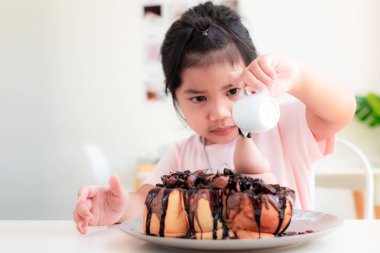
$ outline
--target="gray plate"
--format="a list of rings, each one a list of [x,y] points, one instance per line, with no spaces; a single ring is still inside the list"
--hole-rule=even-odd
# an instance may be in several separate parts
[[[121,230],[134,237],[145,241],[151,243],[166,247],[197,250],[239,250],[258,249],[282,247],[287,247],[302,244],[320,237],[333,231],[343,224],[343,220],[333,215],[321,212],[300,210],[295,210],[292,219],[291,223],[287,231],[302,232],[309,230],[315,231],[312,233],[279,237],[260,239],[247,239],[225,240],[199,240],[179,238],[166,238],[146,235],[142,233],[142,218],[137,218],[126,221],[120,225]]]

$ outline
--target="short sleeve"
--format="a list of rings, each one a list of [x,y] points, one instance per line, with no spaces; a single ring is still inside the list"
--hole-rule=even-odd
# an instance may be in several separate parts
[[[288,140],[286,141],[288,145],[286,146],[290,149],[293,145],[294,150],[300,150],[302,156],[308,160],[310,164],[311,164],[325,156],[333,153],[335,149],[335,134],[321,141],[316,141],[311,130],[308,125],[306,118],[306,107],[303,103],[295,99],[288,102],[282,106],[281,111],[280,127],[284,129],[283,133],[293,133],[289,136],[285,136]]]
[[[177,145],[173,145],[167,152],[160,160],[157,164],[153,172],[147,178],[143,183],[144,184],[156,185],[157,183],[161,183],[161,176],[167,174],[168,174],[172,171],[176,171],[179,170],[179,153]]]

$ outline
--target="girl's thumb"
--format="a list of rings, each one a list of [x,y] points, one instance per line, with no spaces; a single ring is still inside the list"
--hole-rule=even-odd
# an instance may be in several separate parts
[[[110,189],[111,193],[117,197],[122,197],[120,196],[124,195],[124,189],[118,176],[116,175],[112,175],[109,180]]]

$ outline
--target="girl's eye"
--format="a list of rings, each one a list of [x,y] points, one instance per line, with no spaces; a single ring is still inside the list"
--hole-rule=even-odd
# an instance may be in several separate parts
[[[232,88],[234,89],[230,89],[227,93],[227,96],[231,96],[236,95],[240,92],[240,88]]]
[[[208,100],[207,99],[205,96],[195,96],[197,97],[190,98],[190,101],[198,103]]]

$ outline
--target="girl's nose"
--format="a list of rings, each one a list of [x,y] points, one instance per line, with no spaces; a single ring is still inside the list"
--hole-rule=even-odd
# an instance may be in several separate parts
[[[232,103],[231,105],[228,103],[221,101],[210,104],[209,116],[209,120],[212,121],[222,121],[226,119],[227,118],[231,117]]]

